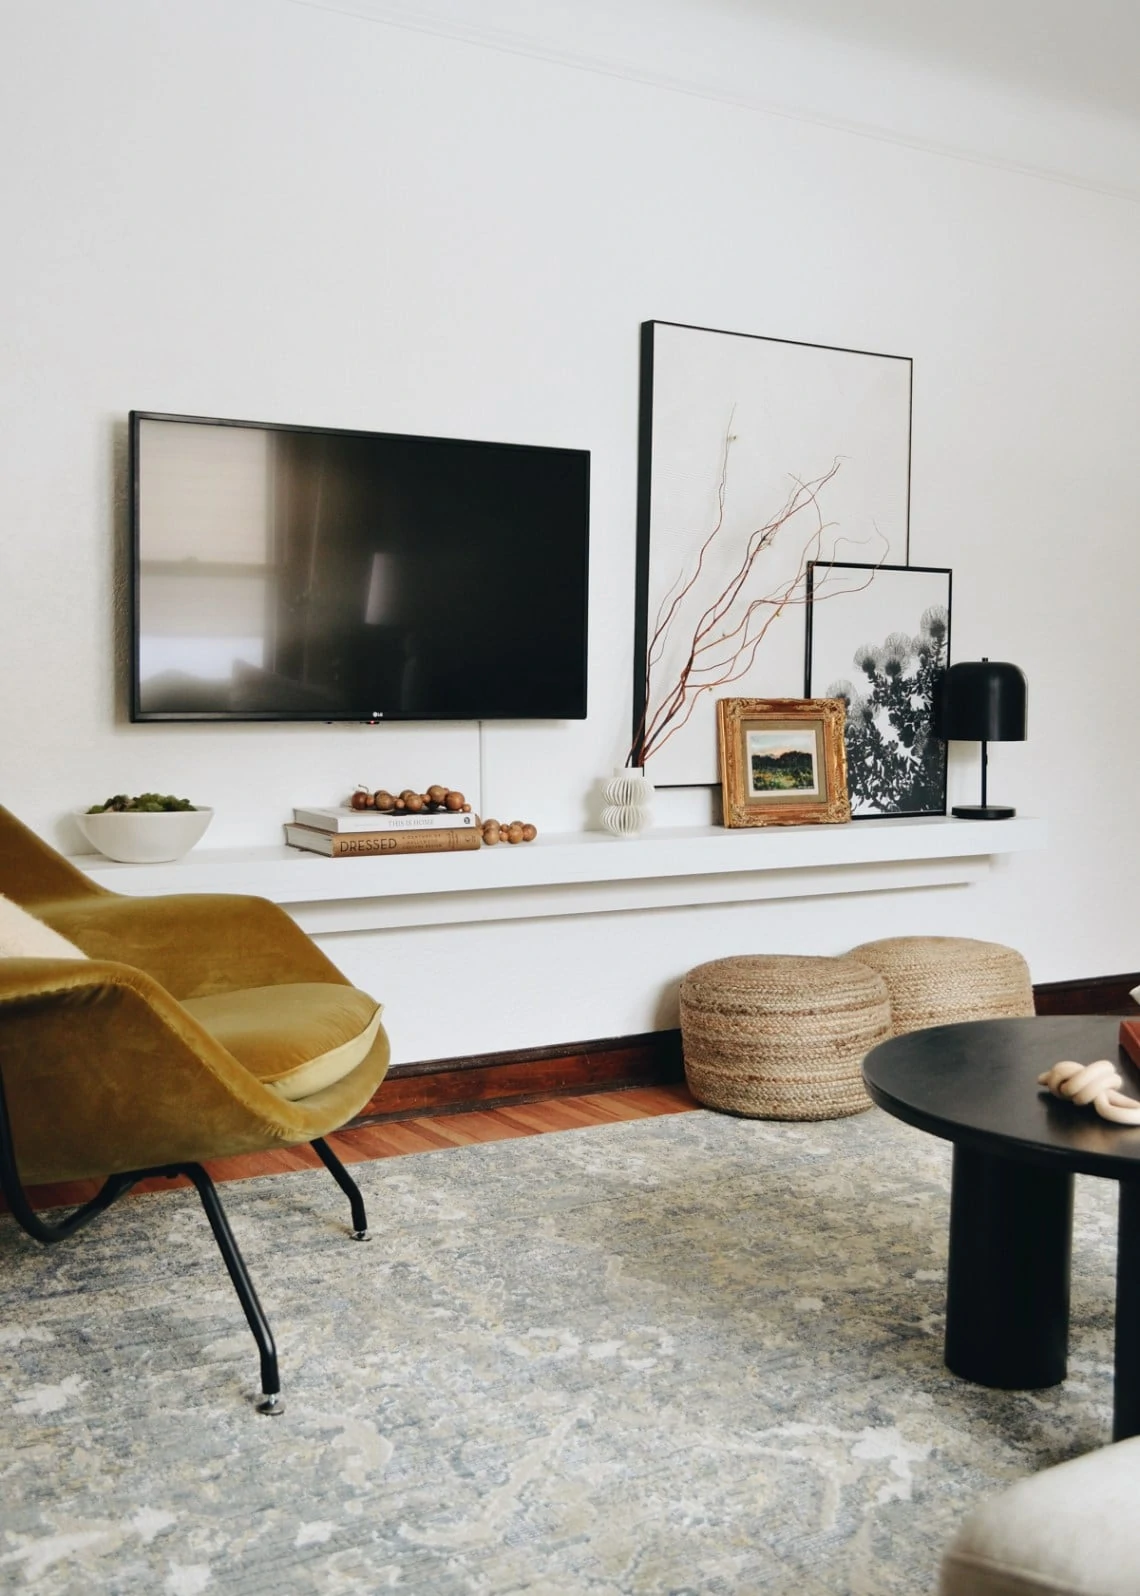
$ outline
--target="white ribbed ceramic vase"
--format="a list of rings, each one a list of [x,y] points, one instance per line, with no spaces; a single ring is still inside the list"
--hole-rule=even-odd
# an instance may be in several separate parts
[[[653,787],[641,768],[617,767],[613,777],[603,788],[605,804],[600,818],[604,828],[615,835],[629,837],[638,835],[651,824]]]

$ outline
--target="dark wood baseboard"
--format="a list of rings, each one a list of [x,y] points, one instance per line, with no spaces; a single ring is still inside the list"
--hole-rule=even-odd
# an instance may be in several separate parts
[[[376,1094],[353,1122],[354,1126],[429,1114],[454,1113],[557,1097],[677,1083],[684,1079],[679,1029],[549,1047],[394,1066]]]
[[[1130,996],[1131,990],[1140,985],[1140,972],[1119,975],[1039,984],[1034,987],[1036,1013],[1044,1015],[1119,1014],[1135,1017],[1140,1014],[1140,1007]]]
[[[680,1031],[671,1030],[492,1054],[395,1065],[374,1097],[351,1124],[357,1126],[428,1115],[457,1113],[538,1101],[547,1098],[670,1084],[684,1080]],[[1140,972],[1040,984],[1033,989],[1038,1014],[1140,1014],[1140,1008],[1128,995],[1140,982]]]

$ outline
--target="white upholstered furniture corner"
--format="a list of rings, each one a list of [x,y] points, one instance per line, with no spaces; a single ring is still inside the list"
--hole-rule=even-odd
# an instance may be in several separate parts
[[[1140,1591],[1140,1437],[1133,1437],[1048,1469],[1010,1487],[973,1509],[946,1550],[942,1563],[939,1596],[1137,1596]]]

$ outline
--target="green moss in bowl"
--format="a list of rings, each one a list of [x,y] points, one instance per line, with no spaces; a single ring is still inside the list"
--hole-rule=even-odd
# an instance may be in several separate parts
[[[101,804],[92,805],[85,813],[92,814],[113,812],[118,813],[160,813],[195,810],[200,807],[185,799],[154,793],[143,793],[133,798],[120,794],[111,797]]]
[[[165,862],[179,858],[190,850],[205,832],[213,817],[213,810],[168,795],[142,794],[134,798],[119,795],[76,815],[77,823],[88,842],[110,858],[127,863]]]

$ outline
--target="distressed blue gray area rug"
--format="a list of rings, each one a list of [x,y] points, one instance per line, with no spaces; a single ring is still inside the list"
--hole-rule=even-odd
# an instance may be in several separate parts
[[[75,1241],[44,1250],[0,1219],[0,1588],[49,1596],[363,1595],[392,1590],[423,1596],[624,1596],[628,1593],[916,1596],[932,1590],[940,1551],[966,1509],[988,1490],[1109,1439],[1115,1189],[1080,1182],[1071,1369],[1066,1386],[1044,1393],[995,1393],[955,1381],[940,1359],[950,1149],[875,1112],[821,1125],[781,1125],[696,1113],[356,1165],[376,1238],[364,1246],[346,1239],[347,1207],[323,1170],[228,1185],[222,1193],[278,1338],[288,1412],[274,1420],[253,1413],[256,1353],[193,1193],[171,1192],[124,1201]]]

